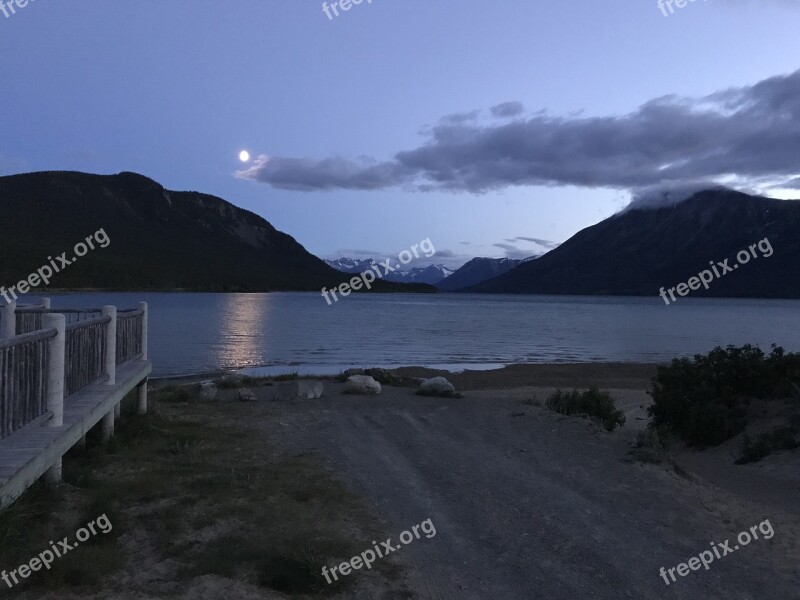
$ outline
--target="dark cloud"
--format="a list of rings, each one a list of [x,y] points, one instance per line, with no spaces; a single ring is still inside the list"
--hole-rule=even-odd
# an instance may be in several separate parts
[[[521,102],[511,101],[492,106],[490,110],[493,117],[500,118],[509,118],[518,116],[524,112],[524,106]]]
[[[540,239],[536,238],[524,237],[517,237],[516,240],[519,241],[525,241],[532,242],[538,244],[547,248],[553,248],[558,247],[559,243],[547,240]]]
[[[559,117],[541,113],[508,122],[482,124],[473,119],[448,117],[429,129],[426,143],[416,149],[400,152],[390,161],[264,157],[238,176],[268,183],[277,188],[295,190],[373,190],[406,185],[422,191],[442,190],[481,193],[514,186],[549,185],[572,185],[593,188],[639,189],[663,183],[726,179],[745,183],[769,179],[774,182],[795,181],[800,171],[796,158],[800,155],[800,70],[790,75],[772,77],[751,86],[730,89],[699,98],[668,96],[651,100],[633,112],[619,116],[581,117]]]
[[[797,177],[791,180],[786,181],[779,185],[773,187],[792,189],[800,189],[800,177]]]
[[[394,186],[412,173],[397,162],[379,162],[364,158],[357,161],[339,157],[335,157],[324,159],[273,157],[261,155],[254,162],[253,166],[237,173],[238,177],[265,182],[279,189],[298,191],[334,190],[338,189],[359,190],[375,190],[387,187],[387,182],[392,181]]]

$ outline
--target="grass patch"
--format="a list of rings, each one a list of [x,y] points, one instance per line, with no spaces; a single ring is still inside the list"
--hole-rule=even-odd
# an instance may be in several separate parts
[[[617,409],[613,398],[608,391],[601,391],[596,387],[592,386],[587,391],[581,392],[574,390],[570,392],[564,392],[559,389],[545,401],[548,408],[565,415],[587,415],[598,419],[608,431],[612,431],[618,426],[623,426],[626,421],[625,415]]]
[[[745,464],[759,461],[777,451],[786,450],[791,450],[800,447],[796,440],[797,428],[793,426],[777,428],[770,432],[760,434],[754,439],[748,436],[744,436],[742,448],[740,457],[734,462],[737,464]]]
[[[656,464],[661,464],[665,459],[671,444],[671,436],[668,428],[662,426],[660,427],[648,427],[644,432],[640,432],[637,436],[636,446],[630,452],[634,458],[642,462]]]
[[[82,589],[81,594],[108,597],[117,572],[128,568],[124,577],[131,592],[169,596],[195,577],[211,574],[291,595],[336,593],[353,584],[354,577],[329,586],[321,575],[321,567],[335,565],[357,554],[368,540],[377,539],[384,533],[362,502],[322,468],[314,454],[283,455],[270,446],[260,430],[248,427],[254,407],[233,405],[222,410],[216,404],[197,402],[194,388],[169,386],[152,392],[151,415],[137,416],[134,403],[125,406],[112,443],[100,444],[95,432],[90,432],[88,448],[72,450],[64,459],[64,481],[70,485],[55,493],[36,485],[0,517],[0,568],[14,569],[46,549],[49,541],[69,536],[86,523],[105,513],[114,527],[108,535],[98,535],[55,562],[51,570],[34,573],[19,589],[38,587],[54,590]],[[373,567],[387,578],[396,579],[391,562]],[[120,544],[122,534],[133,536],[137,543]],[[146,566],[162,565],[152,579]]]

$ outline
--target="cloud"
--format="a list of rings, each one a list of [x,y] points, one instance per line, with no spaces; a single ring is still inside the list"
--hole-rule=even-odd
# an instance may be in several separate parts
[[[532,242],[547,248],[554,248],[561,244],[547,240],[540,239],[536,238],[524,237],[517,237],[516,240],[521,241],[525,241]]]
[[[796,177],[794,178],[772,187],[778,188],[795,189],[800,189],[800,177]]]
[[[399,152],[390,160],[384,162],[363,158],[356,161],[338,157],[324,159],[261,157],[251,169],[237,173],[241,177],[264,182],[276,188],[294,190],[374,190],[405,186],[421,191],[452,191],[478,194],[517,186],[565,185],[632,190],[689,181],[725,181],[744,184],[765,179],[793,182],[797,176],[797,158],[800,154],[800,69],[793,74],[768,78],[754,85],[730,89],[695,98],[672,95],[650,100],[634,111],[620,116],[554,116],[541,112],[507,122],[479,123],[472,113],[447,117],[425,132],[426,142],[415,149]],[[520,107],[507,102],[492,109],[508,115]]]
[[[678,183],[662,183],[649,186],[636,190],[631,201],[621,212],[636,209],[653,209],[668,206],[672,206],[690,198],[698,192],[705,190],[725,187],[719,185],[712,181],[704,180]]]
[[[351,190],[372,190],[386,188],[388,181],[392,181],[394,185],[399,184],[409,173],[401,164],[389,162],[380,163],[367,158],[362,158],[357,161],[339,157],[335,157],[318,160],[309,158],[270,157],[266,155],[260,155],[254,161],[253,165],[247,169],[236,173],[236,177],[269,183],[273,188],[296,191],[310,191],[344,189]]]
[[[521,102],[513,101],[502,103],[491,107],[490,111],[492,115],[497,118],[509,118],[518,116],[524,112],[524,106]]]

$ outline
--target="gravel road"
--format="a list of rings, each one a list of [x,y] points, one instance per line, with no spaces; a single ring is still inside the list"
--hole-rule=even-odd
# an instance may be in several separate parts
[[[267,434],[287,448],[318,451],[332,470],[372,504],[396,539],[403,530],[431,518],[438,535],[413,542],[392,555],[407,567],[408,585],[419,598],[450,599],[683,599],[800,600],[800,502],[788,507],[785,501],[762,493],[758,501],[676,469],[632,462],[627,455],[638,421],[629,418],[630,427],[610,434],[579,418],[566,418],[524,401],[536,396],[541,400],[549,390],[472,390],[462,400],[418,398],[409,389],[385,387],[380,398],[342,396],[342,385],[326,382],[326,395],[320,400],[297,403],[269,403],[271,416],[263,422]],[[658,569],[675,567],[710,548],[710,543],[731,539],[768,518],[776,534],[769,540],[760,539],[711,563],[709,570],[691,571],[667,587]],[[642,391],[615,390],[623,405],[633,412],[648,399]],[[373,540],[364,540],[365,550]]]

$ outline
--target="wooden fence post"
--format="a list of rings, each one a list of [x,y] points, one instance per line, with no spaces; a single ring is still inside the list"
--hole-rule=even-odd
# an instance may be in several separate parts
[[[63,426],[65,378],[65,333],[66,319],[64,314],[48,313],[43,316],[42,323],[43,329],[56,329],[57,335],[49,340],[48,344],[49,362],[49,370],[47,374],[47,409],[53,414],[47,423],[47,427],[59,427]],[[60,457],[57,462],[53,464],[45,474],[45,482],[50,486],[56,486],[60,484],[62,479],[62,461]]]
[[[0,307],[0,312],[2,312],[2,316],[0,318],[0,340],[13,338],[16,334],[16,301],[13,301]]]
[[[147,302],[139,302],[139,308],[143,311],[142,320],[142,329],[141,333],[142,343],[142,360],[148,360],[148,306]],[[143,382],[137,387],[138,397],[138,415],[146,415],[148,410],[148,401],[147,392],[148,380],[146,377]]]
[[[107,305],[102,308],[102,314],[111,318],[106,331],[106,343],[105,372],[108,377],[106,385],[116,385],[116,338],[117,310],[115,306]],[[101,423],[101,438],[104,442],[109,440],[114,435],[114,430],[117,408],[116,406],[104,416]]]

